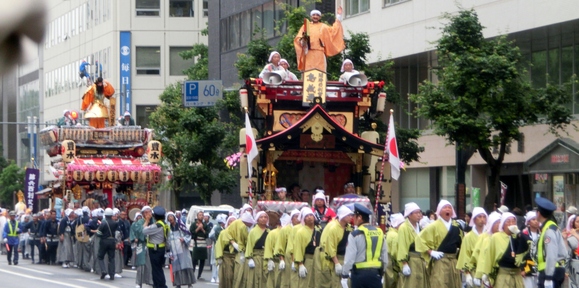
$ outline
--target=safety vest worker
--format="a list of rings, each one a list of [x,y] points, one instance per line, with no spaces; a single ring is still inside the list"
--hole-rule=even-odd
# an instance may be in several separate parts
[[[348,275],[351,271],[351,288],[374,287],[382,287],[381,279],[388,262],[387,250],[387,246],[384,240],[383,232],[378,228],[369,224],[369,219],[372,212],[367,208],[360,204],[355,204],[355,224],[359,227],[348,236],[348,243],[344,259],[344,264],[342,272],[342,286],[347,281]]]
[[[553,216],[553,211],[557,208],[555,204],[547,199],[540,197],[535,199],[538,208],[537,215],[537,220],[542,223],[542,228],[537,247],[537,253],[536,258],[538,261],[537,265],[539,273],[538,282],[538,287],[551,288],[555,288],[562,287],[565,277],[565,265],[564,261],[567,253],[562,235],[557,226],[556,221]]]

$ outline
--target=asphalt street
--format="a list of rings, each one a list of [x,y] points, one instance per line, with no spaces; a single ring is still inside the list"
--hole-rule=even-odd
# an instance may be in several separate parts
[[[35,288],[51,288],[68,287],[75,288],[92,287],[96,288],[107,287],[136,287],[135,280],[137,270],[123,269],[122,278],[117,278],[113,281],[100,279],[99,275],[82,271],[76,268],[63,268],[60,266],[52,266],[40,264],[32,264],[30,259],[20,259],[17,266],[8,264],[6,255],[0,255],[0,287],[5,288],[20,288],[24,287]],[[192,287],[214,288],[219,285],[215,283],[210,283],[211,277],[211,272],[206,265],[201,279]],[[172,287],[170,280],[169,269],[164,269],[165,275],[167,282],[167,287]],[[152,287],[144,285],[143,287]]]

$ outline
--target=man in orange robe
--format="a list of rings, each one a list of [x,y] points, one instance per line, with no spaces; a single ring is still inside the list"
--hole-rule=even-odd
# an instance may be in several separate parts
[[[82,101],[81,109],[85,112],[85,118],[89,119],[89,125],[96,128],[105,128],[105,119],[108,118],[108,110],[104,103],[105,96],[107,99],[114,95],[115,90],[111,83],[99,77],[91,87],[89,87],[83,96]]]
[[[310,42],[309,48],[306,40],[304,37],[305,26],[303,25],[294,39],[294,45],[296,52],[298,68],[302,72],[316,68],[326,73],[326,57],[330,57],[338,54],[345,49],[343,37],[343,29],[341,23],[342,6],[337,9],[337,15],[336,20],[332,26],[320,22],[321,14],[320,10],[312,10],[310,14],[312,20],[309,24]]]

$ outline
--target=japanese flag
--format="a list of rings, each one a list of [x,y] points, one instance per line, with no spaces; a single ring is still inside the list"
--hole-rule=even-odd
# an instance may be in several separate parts
[[[254,137],[249,118],[247,112],[245,115],[245,127],[246,137],[245,135],[246,141],[246,151],[248,163],[248,178],[251,178],[252,174],[252,164],[251,164],[253,160],[258,154],[258,150],[256,146],[256,142]]]
[[[394,122],[392,113],[390,116],[388,130],[387,140],[387,144],[389,156],[388,160],[391,166],[391,176],[394,180],[398,180],[400,173],[400,164],[401,164],[398,152],[397,142],[396,140]]]

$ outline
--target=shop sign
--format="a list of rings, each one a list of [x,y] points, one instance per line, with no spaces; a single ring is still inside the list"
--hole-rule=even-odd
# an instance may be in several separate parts
[[[554,154],[552,155],[551,156],[551,164],[569,163],[569,154]]]

